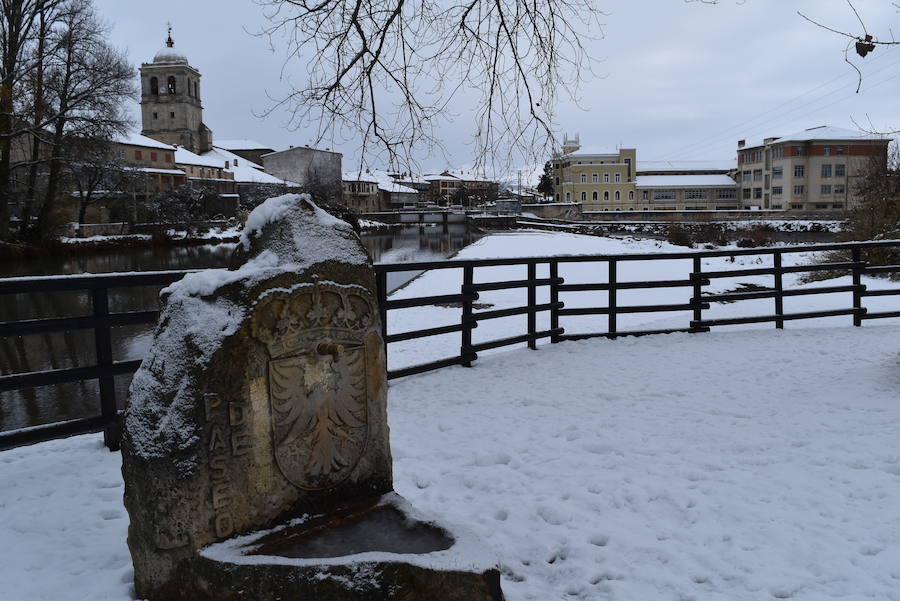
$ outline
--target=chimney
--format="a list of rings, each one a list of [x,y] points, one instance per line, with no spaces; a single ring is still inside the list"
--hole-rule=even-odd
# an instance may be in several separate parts
[[[740,149],[745,147],[746,145],[746,140],[739,140],[738,143],[738,148]]]

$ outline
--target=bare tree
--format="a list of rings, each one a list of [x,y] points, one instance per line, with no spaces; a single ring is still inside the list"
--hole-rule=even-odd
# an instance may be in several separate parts
[[[264,31],[273,45],[284,40],[288,50],[283,72],[304,66],[307,83],[276,102],[269,112],[286,107],[292,127],[314,126],[319,143],[328,135],[351,132],[362,135],[362,157],[368,152],[380,152],[393,169],[413,165],[417,150],[444,150],[435,128],[449,120],[457,105],[477,99],[473,127],[475,163],[479,166],[498,158],[508,161],[515,155],[530,158],[545,155],[553,143],[553,108],[561,91],[577,99],[578,85],[595,62],[582,43],[602,35],[601,13],[593,0],[560,0],[541,2],[522,0],[425,0],[417,2],[402,0],[256,0],[264,9],[271,25]]]
[[[98,19],[89,0],[71,0],[54,35],[56,52],[48,60],[45,88],[46,97],[53,107],[52,136],[48,143],[50,157],[46,192],[39,214],[34,234],[38,239],[52,235],[48,227],[56,205],[64,164],[66,160],[64,140],[69,137],[78,136],[96,139],[106,139],[128,128],[129,122],[124,112],[123,101],[134,96],[134,70],[122,53],[107,43],[108,27]]]
[[[79,200],[78,223],[84,224],[87,209],[101,197],[107,199],[125,197],[143,177],[142,173],[127,165],[124,160],[114,155],[114,146],[109,140],[80,137],[72,137],[65,140],[66,168],[67,179],[72,183]]]

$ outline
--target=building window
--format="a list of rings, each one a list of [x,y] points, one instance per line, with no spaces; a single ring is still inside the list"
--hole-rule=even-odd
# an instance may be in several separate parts
[[[803,185],[795,185],[793,188],[793,193],[795,196],[799,196],[804,194],[805,189]]]
[[[158,117],[158,113],[157,112],[153,112],[152,115],[152,117],[155,121]]]
[[[772,188],[772,195],[775,196],[781,196],[783,192],[783,188],[781,186],[777,186]]]
[[[707,194],[705,190],[695,189],[689,189],[684,191],[684,200],[704,200],[707,198]]]
[[[174,95],[176,94],[176,78],[173,76],[169,76],[167,80],[167,90],[169,94]]]
[[[832,207],[834,209],[843,209],[845,205],[841,204],[833,204]]]
[[[717,191],[717,199],[723,199],[721,200],[730,199],[737,199],[737,193],[736,189],[721,189]]]
[[[755,188],[753,191],[753,195],[754,199],[762,199],[762,189],[760,188]]]
[[[593,191],[592,194],[592,199],[593,201],[597,201],[598,199],[598,193],[597,191]]]
[[[827,209],[829,205],[825,204],[816,204],[815,207],[817,209]]]
[[[824,184],[822,185],[821,186],[821,192],[819,192],[823,195],[830,195],[832,192],[832,186],[828,184]]]
[[[831,154],[831,147],[829,146],[824,146],[824,156],[830,156]]]
[[[582,174],[581,173],[580,178],[581,183],[587,183],[587,176],[586,174]]]
[[[634,191],[629,191],[628,196],[629,201],[633,201],[634,199]]]
[[[838,177],[844,177],[846,174],[845,165],[843,164],[837,164],[833,167],[835,167],[835,176]]]
[[[782,159],[784,156],[784,146],[779,146],[772,149],[772,159]]]
[[[599,178],[598,174],[594,173],[596,174],[592,174],[592,183],[597,183],[599,182]]]
[[[566,202],[570,202],[571,200],[571,194],[570,192],[566,192]]]
[[[803,165],[797,165],[795,166],[794,167],[794,177],[804,177],[805,175],[805,166]]]
[[[150,155],[150,159],[152,162],[156,162],[158,160],[158,156],[156,152],[151,152]]]
[[[616,174],[615,172],[615,183],[621,183],[621,174],[617,172]]]
[[[803,209],[803,204],[802,204],[796,203],[798,204],[791,204],[791,209]]]
[[[175,112],[173,111],[171,112],[170,113],[170,118],[175,118]]]
[[[171,154],[167,153],[165,155],[165,160],[167,163],[171,163],[172,162],[172,158]],[[237,164],[235,161],[235,165]]]
[[[609,175],[610,174],[606,173],[604,175],[604,183],[609,183]]]
[[[742,176],[742,181],[747,182],[751,181],[752,173],[751,171],[743,171]]]
[[[821,165],[821,177],[825,178],[833,176],[832,175],[832,165],[830,164],[825,164]]]
[[[835,185],[833,189],[835,195],[836,194],[844,194],[845,192],[845,186],[843,185]]]
[[[750,200],[751,198],[752,191],[750,188],[747,188],[743,189],[743,199],[746,200]]]
[[[845,147],[843,146],[840,146],[836,147],[836,154],[839,155],[844,155],[845,151]]]
[[[604,191],[604,201],[609,201],[609,191]]]
[[[649,191],[644,190],[643,192],[642,190],[642,200],[646,201],[649,200]]]
[[[783,176],[783,167],[774,167],[772,170],[772,179],[781,179]]]
[[[755,169],[757,170],[753,170],[753,180],[756,181],[761,181],[763,177],[762,170],[760,169]]]
[[[615,199],[616,201],[620,201],[621,199],[621,192],[618,190],[616,190],[615,193]],[[617,175],[618,177],[618,174]]]
[[[555,194],[555,201],[558,202],[560,201],[560,196],[557,192],[557,194]]]
[[[135,157],[135,160],[139,160],[138,161],[142,160],[142,151],[138,150],[137,149],[134,153]]]
[[[802,146],[794,146],[793,149],[793,155],[796,156],[803,156],[804,152]]]
[[[151,77],[150,82],[150,93],[153,95],[159,95],[159,83],[157,77]]]
[[[581,192],[581,201],[586,201],[587,197],[586,196],[586,192],[582,191],[584,192]]]
[[[782,209],[782,205],[778,204],[773,204],[772,207],[774,209]]]
[[[119,159],[125,159],[125,150],[121,148],[117,148],[119,149],[116,149],[116,157]]]
[[[655,190],[653,196],[654,200],[675,200],[675,191],[671,190]]]
[[[559,177],[556,177],[555,180],[555,185],[559,186],[558,185],[560,184],[560,180]]]

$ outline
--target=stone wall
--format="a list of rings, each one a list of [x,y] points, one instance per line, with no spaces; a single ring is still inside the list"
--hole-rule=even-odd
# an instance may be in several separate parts
[[[305,147],[295,147],[287,150],[262,155],[262,163],[267,173],[286,180],[300,184],[318,199],[338,203],[342,197],[342,155],[336,152],[326,151]]]

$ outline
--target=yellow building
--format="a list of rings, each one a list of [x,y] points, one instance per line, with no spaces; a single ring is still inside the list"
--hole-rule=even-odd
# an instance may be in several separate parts
[[[554,201],[559,202],[575,202],[583,204],[583,210],[626,210],[634,208],[637,196],[636,181],[636,149],[619,149],[612,152],[596,154],[590,153],[579,153],[580,145],[577,135],[575,139],[565,138],[562,152],[552,159],[554,191]]]
[[[737,186],[731,175],[735,172],[732,161],[673,162],[651,161],[642,168],[638,166],[635,149],[619,149],[603,153],[580,152],[580,142],[577,136],[572,140],[565,136],[562,152],[552,159],[555,202],[582,204],[582,212],[652,210],[730,210],[738,208]]]

